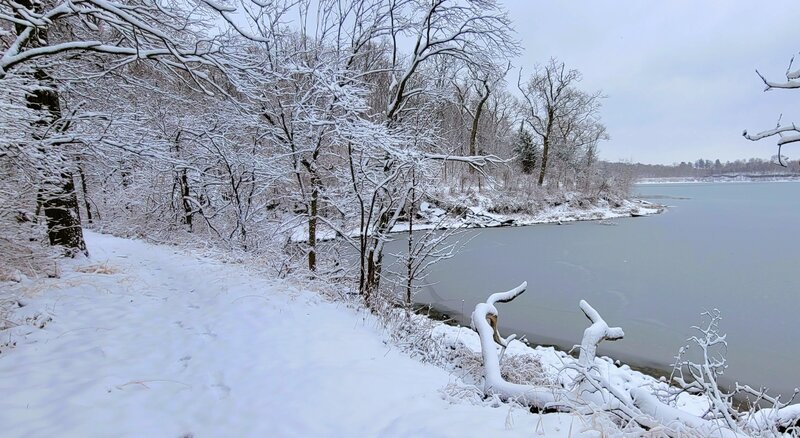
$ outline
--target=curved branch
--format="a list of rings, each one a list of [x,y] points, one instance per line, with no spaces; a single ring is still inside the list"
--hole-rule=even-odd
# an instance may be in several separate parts
[[[506,346],[513,336],[506,339],[501,338],[496,330],[496,324],[498,313],[494,304],[509,302],[524,292],[528,284],[524,281],[520,286],[505,292],[491,294],[485,303],[479,303],[472,314],[472,326],[479,333],[484,367],[484,393],[496,395],[503,399],[512,399],[524,404],[534,406],[540,409],[555,408],[562,405],[559,401],[554,390],[548,388],[525,385],[508,382],[501,376],[499,358],[494,342],[499,339],[499,345]]]
[[[608,340],[612,341],[621,339],[625,336],[623,330],[619,327],[609,327],[599,313],[585,301],[581,300],[579,305],[584,314],[592,323],[584,332],[579,359],[580,366],[591,367],[594,361],[598,344],[604,340]]]

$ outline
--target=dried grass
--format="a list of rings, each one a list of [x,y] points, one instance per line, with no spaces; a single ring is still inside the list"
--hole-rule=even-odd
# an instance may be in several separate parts
[[[19,239],[11,239],[0,236],[0,254],[4,255],[3,263],[0,267],[0,282],[20,282],[26,276],[31,278],[48,277],[56,277],[58,273],[58,263],[54,258],[52,248],[45,247],[38,243]]]
[[[119,269],[107,263],[97,263],[99,264],[85,265],[74,268],[75,272],[90,274],[96,274],[111,275],[119,273]]]
[[[8,319],[9,313],[14,309],[19,307],[18,303],[15,299],[8,297],[0,297],[0,330],[4,330],[18,325],[18,324]]]
[[[536,356],[525,354],[509,355],[504,357],[501,363],[501,376],[507,381],[512,383],[525,384],[537,386],[550,386],[554,384],[546,375],[540,359]]]

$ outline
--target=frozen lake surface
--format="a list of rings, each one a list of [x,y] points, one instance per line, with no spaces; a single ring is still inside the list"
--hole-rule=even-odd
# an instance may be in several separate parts
[[[599,352],[634,365],[668,370],[677,351],[693,333],[691,326],[702,323],[700,313],[717,307],[722,313],[721,332],[728,334],[728,365],[724,382],[737,381],[754,385],[763,385],[789,396],[800,380],[800,183],[785,183],[660,184],[636,186],[635,191],[643,198],[672,206],[665,213],[651,217],[616,219],[616,227],[593,222],[472,230],[465,231],[457,240],[470,242],[453,258],[436,264],[426,281],[434,283],[418,293],[417,302],[430,303],[465,323],[476,303],[484,300],[490,293],[506,290],[528,280],[529,290],[511,304],[499,305],[502,333],[525,334],[533,344],[555,344],[566,349],[578,343],[588,322],[578,308],[579,299],[585,299],[599,311],[609,324],[623,327],[625,339],[601,344]],[[405,243],[397,241],[389,248],[392,253]]]

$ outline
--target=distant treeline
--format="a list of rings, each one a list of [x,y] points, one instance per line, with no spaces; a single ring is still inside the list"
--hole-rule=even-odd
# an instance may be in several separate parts
[[[602,162],[601,166],[606,170],[612,172],[618,172],[629,175],[632,179],[647,178],[679,178],[686,177],[699,178],[719,176],[751,176],[755,177],[766,175],[773,177],[785,176],[790,177],[800,177],[800,161],[790,160],[784,156],[782,160],[785,167],[778,163],[777,156],[773,156],[770,161],[759,158],[741,159],[734,161],[722,162],[718,160],[699,159],[693,162],[682,162],[669,165],[616,162]]]

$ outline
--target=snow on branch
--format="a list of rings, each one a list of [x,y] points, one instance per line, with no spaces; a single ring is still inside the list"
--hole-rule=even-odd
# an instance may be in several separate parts
[[[432,160],[451,161],[467,163],[469,165],[476,168],[484,166],[488,164],[503,164],[509,162],[510,160],[500,158],[494,155],[461,156],[442,154],[425,154],[424,157]]]
[[[486,302],[488,304],[492,306],[496,303],[506,303],[511,301],[521,294],[526,290],[527,286],[527,282],[524,282],[515,288],[505,292],[501,292],[490,295]],[[495,313],[496,315],[496,308]]]
[[[756,141],[777,135],[779,139],[777,143],[778,147],[778,163],[784,167],[788,166],[783,162],[781,150],[783,145],[800,141],[800,130],[793,122],[791,125],[783,126],[780,123],[781,116],[779,119],[776,128],[759,132],[755,134],[749,134],[746,129],[743,133],[743,135],[747,140]],[[794,134],[787,135],[787,133],[792,133]]]
[[[501,375],[500,368],[500,362],[495,342],[503,347],[507,346],[510,341],[514,339],[516,335],[512,335],[507,338],[502,338],[497,329],[497,322],[498,312],[494,304],[509,302],[524,292],[528,284],[524,282],[517,287],[508,291],[490,295],[486,302],[477,304],[471,318],[473,328],[479,333],[484,367],[484,390],[486,394],[496,395],[503,399],[512,399],[524,404],[535,406],[540,409],[553,408],[559,404],[556,395],[553,390],[545,388],[507,382]]]
[[[800,432],[800,404],[794,404],[780,408],[767,408],[761,409],[751,414],[746,417],[746,423],[749,428],[756,431],[766,431],[774,429],[782,430],[796,434]]]
[[[782,161],[781,149],[783,145],[796,142],[800,142],[800,131],[794,123],[786,126],[781,125],[782,114],[774,129],[766,130],[753,134],[749,134],[746,129],[742,134],[747,140],[756,141],[777,135],[779,139],[777,143],[778,147],[778,163],[784,167],[788,166]],[[800,69],[792,70],[794,60],[793,56],[786,71],[786,82],[777,82],[769,80],[756,69],[756,73],[765,85],[764,91],[769,91],[773,89],[795,89],[800,88]]]
[[[160,64],[166,71],[184,71],[206,93],[223,92],[209,77],[207,71],[223,68],[222,56],[224,47],[218,38],[208,38],[199,30],[207,23],[200,15],[188,12],[191,7],[198,8],[202,5],[170,6],[146,2],[133,7],[123,2],[103,0],[82,0],[78,1],[57,1],[53,6],[44,3],[20,4],[13,2],[0,5],[0,23],[13,22],[17,32],[0,58],[0,79],[6,77],[10,71],[28,65],[41,65],[46,59],[66,69],[72,63],[56,56],[77,53],[97,53],[115,56],[117,68],[137,60],[148,59]],[[69,38],[63,41],[53,42],[47,40],[48,29],[57,27],[58,23],[69,23]],[[202,3],[227,19],[232,8],[219,5],[210,0]],[[84,77],[88,71],[77,72]]]
[[[767,130],[753,134],[750,134],[745,130],[742,135],[749,140],[755,141],[775,135],[780,135],[781,137],[778,143],[783,144],[798,141],[800,141],[800,135],[786,137],[783,134],[787,132],[793,132],[800,133],[800,130],[794,123],[786,126],[780,126],[780,125],[773,129]]]
[[[764,91],[768,91],[776,88],[781,89],[793,89],[800,88],[800,81],[796,80],[800,74],[800,70],[792,72],[787,72],[786,76],[787,80],[784,82],[777,82],[768,80],[766,77],[757,70],[755,71],[761,79],[765,85]]]
[[[631,393],[635,406],[640,409],[642,413],[652,417],[673,432],[671,436],[690,436],[694,433],[704,437],[718,437],[722,438],[733,437],[742,437],[747,436],[736,430],[732,430],[721,425],[717,422],[703,419],[663,403],[646,388],[632,388]]]
[[[618,340],[624,338],[624,331],[619,327],[609,327],[599,313],[585,301],[581,300],[579,305],[584,314],[593,323],[584,332],[580,350],[579,363],[585,367],[591,367],[594,361],[598,344],[604,340]]]
[[[479,303],[472,314],[472,325],[479,335],[484,366],[484,393],[516,401],[542,409],[549,408],[593,412],[601,411],[612,413],[626,422],[633,422],[643,429],[660,433],[665,436],[676,437],[699,432],[700,436],[727,437],[745,436],[739,425],[729,416],[717,415],[706,418],[688,413],[663,402],[653,394],[653,389],[647,386],[628,388],[612,382],[607,371],[601,372],[594,362],[597,345],[604,340],[623,339],[624,333],[620,327],[610,327],[596,310],[584,300],[580,300],[580,308],[592,324],[585,330],[578,360],[565,362],[564,369],[576,372],[573,376],[575,385],[572,389],[562,388],[550,389],[507,382],[501,376],[497,345],[506,348],[515,335],[504,338],[497,332],[498,311],[495,305],[512,301],[525,291],[528,283],[523,283],[517,287],[507,291],[490,295],[484,303]],[[780,411],[764,410],[760,416],[750,416],[751,423],[762,422],[785,427],[795,421],[800,408],[791,406]],[[710,339],[713,345],[717,342],[723,338]],[[710,400],[713,408],[714,401]]]

